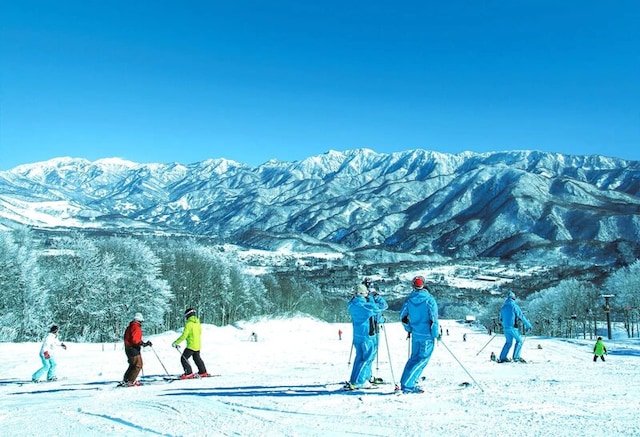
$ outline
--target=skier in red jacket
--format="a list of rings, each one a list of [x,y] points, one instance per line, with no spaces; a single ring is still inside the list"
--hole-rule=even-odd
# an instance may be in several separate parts
[[[146,346],[152,346],[151,341],[143,342],[142,323],[144,319],[141,313],[136,313],[133,320],[131,321],[124,334],[124,345],[129,365],[123,377],[123,381],[118,384],[120,386],[136,386],[141,385],[137,378],[143,366],[143,362],[141,354],[141,347]]]

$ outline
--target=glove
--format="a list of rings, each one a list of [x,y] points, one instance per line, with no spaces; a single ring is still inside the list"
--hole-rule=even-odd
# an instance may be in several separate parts
[[[401,320],[403,324],[409,324],[409,320],[408,315],[405,315]]]
[[[67,349],[67,346],[63,343],[61,343],[61,347],[65,350]]]
[[[180,344],[174,343],[173,342],[172,347],[173,347],[177,349],[179,349],[180,346],[178,345]]]
[[[151,341],[146,341],[148,342],[141,344],[145,347],[151,347],[152,345]]]
[[[45,359],[49,359],[50,357],[50,355],[48,351],[45,351],[44,354],[43,353]]]

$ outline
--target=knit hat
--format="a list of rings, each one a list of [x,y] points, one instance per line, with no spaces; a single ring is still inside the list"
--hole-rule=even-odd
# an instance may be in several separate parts
[[[142,313],[139,312],[135,313],[133,320],[134,319],[136,321],[142,322],[144,321],[144,317],[143,317]]]
[[[425,279],[421,276],[417,276],[413,279],[412,283],[414,288],[418,289],[422,289],[424,286]]]
[[[354,287],[354,295],[357,296],[365,297],[368,295],[368,291],[367,287],[363,284],[359,284]]]
[[[50,333],[57,333],[59,329],[60,328],[56,325],[53,325],[50,329]]]
[[[509,291],[508,294],[508,298],[514,300],[516,299],[516,296],[514,292],[513,291]]]

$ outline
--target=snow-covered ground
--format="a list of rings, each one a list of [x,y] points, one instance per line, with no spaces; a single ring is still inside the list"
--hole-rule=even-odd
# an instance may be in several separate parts
[[[374,365],[374,373],[389,382],[372,391],[344,392],[340,388],[350,372],[350,324],[330,324],[303,317],[283,320],[267,320],[224,327],[205,326],[203,358],[210,372],[221,376],[198,380],[167,382],[160,379],[165,373],[180,374],[179,353],[169,345],[179,334],[174,332],[149,337],[154,346],[144,350],[144,380],[155,380],[142,387],[115,388],[127,365],[122,346],[68,343],[68,350],[59,352],[58,382],[20,385],[39,367],[39,343],[0,343],[0,436],[95,436],[141,435],[146,436],[329,436],[354,435],[407,437],[412,436],[627,436],[640,435],[638,408],[640,404],[640,340],[606,341],[609,352],[606,362],[592,362],[592,340],[565,340],[534,337],[526,338],[522,356],[530,361],[526,364],[490,362],[490,352],[498,354],[504,339],[499,334],[481,351],[492,336],[455,321],[442,320],[443,329],[449,329],[425,370],[424,394],[402,395],[394,392],[393,380],[398,381],[408,354],[406,336],[399,323],[388,323],[381,338],[379,360]],[[259,342],[248,341],[255,330]],[[338,329],[343,331],[343,340],[338,340]],[[468,388],[458,386],[470,381]]]

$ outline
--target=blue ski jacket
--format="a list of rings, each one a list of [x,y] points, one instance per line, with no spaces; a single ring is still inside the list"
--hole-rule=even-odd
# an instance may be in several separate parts
[[[388,309],[388,304],[384,298],[380,295],[380,294],[376,293],[374,294],[370,294],[369,297],[370,301],[376,304],[381,311],[375,318],[377,323],[384,323],[384,318],[382,315],[382,311]]]
[[[412,291],[405,301],[401,309],[400,314],[401,320],[408,316],[408,322],[404,327],[412,335],[415,340],[431,340],[437,338],[439,333],[438,314],[438,308],[434,297],[425,289],[417,289]]]
[[[370,337],[370,326],[369,319],[381,313],[382,311],[375,302],[367,302],[366,298],[359,296],[354,296],[349,302],[347,306],[352,319],[353,331],[353,344],[361,343]]]
[[[519,319],[524,323],[525,330],[530,330],[532,326],[530,322],[526,318],[517,304],[512,297],[508,297],[505,301],[500,311],[501,321],[504,329],[511,329],[515,327],[516,320]]]

